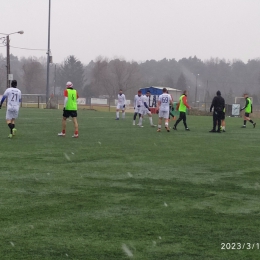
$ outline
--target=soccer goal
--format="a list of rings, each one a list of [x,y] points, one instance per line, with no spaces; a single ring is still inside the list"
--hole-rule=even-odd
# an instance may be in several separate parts
[[[242,107],[245,103],[245,97],[235,97],[235,104],[240,104]],[[251,100],[253,104],[253,97],[249,97]]]
[[[44,94],[22,94],[22,96],[21,107],[28,108],[42,108],[40,109],[46,108],[46,95]],[[58,97],[56,96],[50,96],[50,97],[47,103],[47,108],[51,108],[56,109],[59,107],[58,101]]]

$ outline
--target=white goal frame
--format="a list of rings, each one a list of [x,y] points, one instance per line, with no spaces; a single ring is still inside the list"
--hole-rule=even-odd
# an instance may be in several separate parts
[[[238,99],[246,99],[244,97],[235,97],[235,104],[238,104],[237,102]],[[251,100],[253,104],[253,97],[249,97]],[[240,104],[240,103],[239,104]]]

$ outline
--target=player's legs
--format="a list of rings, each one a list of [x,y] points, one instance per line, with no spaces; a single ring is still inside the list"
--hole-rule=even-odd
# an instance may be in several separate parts
[[[217,112],[213,112],[213,129],[211,129],[215,132],[216,132],[217,122],[218,124],[217,119]]]
[[[175,117],[173,113],[171,112],[175,109],[171,106],[170,105],[169,114],[169,121],[172,116],[173,121]]]
[[[116,120],[119,120],[119,112],[121,107],[120,104],[117,104],[116,113]]]
[[[77,117],[72,117],[72,118],[74,125],[74,135],[71,137],[76,137],[77,139],[78,135],[78,126]]]
[[[217,132],[219,132],[220,134],[221,130],[221,113],[218,112],[217,115],[216,121],[218,129]]]
[[[225,120],[225,112],[222,112],[221,121],[221,129],[224,133],[225,131],[225,125],[226,127]]]
[[[248,121],[249,115],[250,114],[246,113],[244,115],[244,122],[243,127],[246,127],[246,122]]]
[[[138,126],[141,127],[142,127],[143,118],[143,114],[139,114],[141,115],[139,118]]]
[[[11,118],[10,123],[12,127],[11,133],[13,136],[16,135],[17,130],[15,128],[15,119],[18,118],[19,111],[19,107],[15,106],[15,108],[14,106],[11,112],[10,117]]]
[[[13,130],[12,128],[12,132],[13,136],[16,135],[17,129],[15,127],[15,118],[12,118],[11,122]]]
[[[170,110],[169,116],[169,120],[171,115],[172,116],[172,120],[176,119],[175,118],[174,113],[173,115],[172,110]]]
[[[213,115],[213,129],[210,131],[208,132],[221,132],[220,128],[221,126],[221,113],[219,112],[215,112],[214,110]],[[218,127],[218,131],[216,131],[217,125]]]
[[[143,119],[146,114],[146,111],[144,110],[139,111],[141,112],[140,114],[141,116],[139,118],[139,122],[138,124],[141,128],[142,126]]]
[[[155,127],[155,125],[153,123],[152,113],[149,111],[147,114],[149,118],[150,125],[153,127]]]
[[[225,128],[226,124],[225,123],[225,119],[223,120],[222,118],[221,123],[221,129],[224,133],[225,132]]]
[[[123,108],[122,113],[122,119],[125,119],[125,110]]]
[[[138,113],[136,112],[135,111],[133,118],[133,125],[135,125],[136,119]]]
[[[13,123],[16,117],[17,119],[18,115],[18,110],[17,110],[12,107],[8,107],[6,113],[6,122],[10,130],[10,133],[8,137],[11,138],[12,138],[13,134],[14,125]]]
[[[12,138],[13,134],[13,128],[12,119],[6,119],[6,122],[10,130],[10,133],[8,137],[11,138]]]
[[[254,128],[256,123],[254,123],[254,121],[249,117],[249,113],[245,113],[244,119],[247,121],[244,121],[244,126],[245,124],[245,122],[248,121],[254,125]]]
[[[169,123],[169,118],[167,115],[167,118],[164,118],[164,122],[165,128],[167,131],[168,132],[170,132]]]
[[[185,127],[185,130],[189,131],[189,128],[187,127],[186,118],[186,113],[184,112],[180,112],[183,113],[182,119],[183,117],[183,123]]]
[[[65,110],[63,111],[62,126],[62,132],[57,134],[59,135],[57,136],[65,136],[66,132],[66,119],[69,118],[70,114],[71,113],[67,110]]]
[[[116,120],[119,120],[119,110],[117,108],[116,113]]]
[[[170,132],[169,125],[169,111],[163,111],[162,110],[161,115],[164,119],[165,129],[168,131],[166,132]]]
[[[180,112],[179,118],[178,119],[175,123],[173,127],[174,130],[177,130],[177,128],[176,128],[179,123],[183,120],[183,112]]]
[[[161,130],[162,118],[164,118],[159,116],[158,123],[158,127],[157,132],[160,132]],[[160,111],[159,112],[160,114]]]
[[[68,118],[63,116],[62,121],[62,132],[57,134],[60,136],[65,136],[66,132],[66,119]]]

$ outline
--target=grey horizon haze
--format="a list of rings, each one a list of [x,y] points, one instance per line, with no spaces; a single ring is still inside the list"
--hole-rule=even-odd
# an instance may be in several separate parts
[[[178,59],[196,56],[203,60],[217,57],[228,60],[239,59],[246,62],[250,59],[259,58],[260,34],[259,35],[260,17],[259,13],[260,5],[260,0],[73,0],[52,0],[51,13],[51,52],[55,63],[63,62],[69,55],[75,55],[82,63],[87,64],[101,55],[112,59],[116,57],[142,62],[146,60]],[[1,22],[0,33],[11,33],[23,30],[24,35],[16,34],[10,36],[11,54],[20,57],[46,57],[48,30],[48,8],[49,0],[1,0]],[[6,48],[1,42],[0,47],[0,54],[6,57]],[[18,48],[43,49],[38,51],[20,49]]]

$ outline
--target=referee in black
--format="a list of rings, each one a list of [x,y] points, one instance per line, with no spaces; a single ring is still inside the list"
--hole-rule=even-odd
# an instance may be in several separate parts
[[[216,96],[213,98],[212,103],[210,108],[210,112],[212,112],[213,107],[214,108],[213,117],[213,129],[210,131],[208,131],[212,133],[216,132],[221,133],[221,128],[220,130],[221,124],[221,120],[223,117],[224,110],[225,106],[225,101],[223,97],[222,98],[221,93],[219,90],[216,92]],[[218,125],[218,130],[216,130],[216,128]]]

